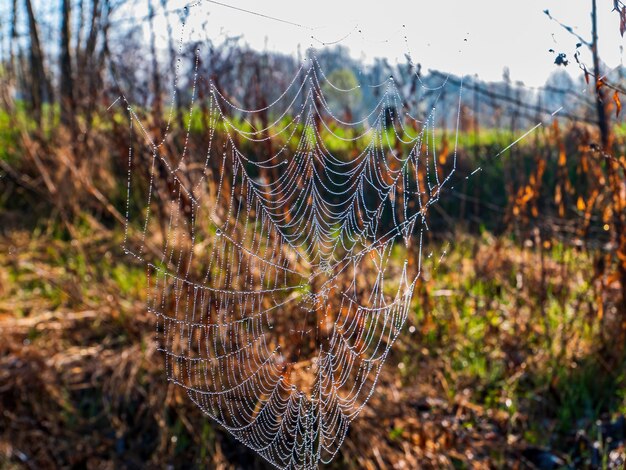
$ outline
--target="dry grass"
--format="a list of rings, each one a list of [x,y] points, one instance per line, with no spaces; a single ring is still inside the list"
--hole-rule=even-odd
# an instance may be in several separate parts
[[[266,468],[267,464],[242,448],[194,407],[181,390],[165,382],[160,355],[155,352],[153,319],[144,311],[144,278],[142,268],[133,266],[119,250],[119,233],[77,227],[80,238],[65,242],[54,229],[32,233],[19,229],[7,230],[0,240],[0,410],[0,464],[8,468],[56,468],[64,465],[91,468],[161,468],[169,464],[179,468]],[[430,263],[421,292],[416,294],[416,310],[383,372],[376,394],[353,426],[332,468],[486,468],[530,465],[543,455],[538,445],[551,444],[550,440],[537,440],[537,434],[552,428],[555,449],[545,454],[566,461],[590,462],[591,456],[558,446],[569,438],[569,433],[557,434],[558,413],[547,413],[548,427],[536,427],[541,402],[549,408],[567,396],[558,382],[544,379],[550,369],[564,380],[595,351],[592,343],[600,326],[599,319],[552,312],[557,304],[569,311],[593,301],[592,262],[585,254],[564,254],[567,266],[579,265],[564,284],[563,267],[553,253],[544,260],[544,276],[536,269],[540,251],[519,249],[507,241],[485,238],[478,240],[459,237],[459,243],[435,270],[438,261]],[[624,459],[623,441],[616,439],[606,453],[616,462]],[[616,422],[615,402],[594,416],[607,423]],[[536,308],[544,288],[561,285],[544,298],[544,326]],[[580,425],[583,430],[599,429],[594,422]],[[551,325],[551,339],[546,339],[546,325]]]

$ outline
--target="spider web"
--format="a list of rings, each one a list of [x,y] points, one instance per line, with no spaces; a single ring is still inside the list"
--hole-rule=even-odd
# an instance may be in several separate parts
[[[421,267],[422,240],[429,209],[456,168],[456,144],[445,170],[437,161],[435,128],[436,104],[443,86],[431,90],[422,83],[413,110],[392,77],[380,83],[344,89],[331,82],[314,54],[305,59],[282,94],[260,109],[244,109],[212,80],[207,98],[197,99],[199,51],[197,50],[183,151],[173,151],[168,138],[173,112],[160,140],[127,101],[131,140],[138,133],[142,143],[129,145],[125,251],[145,266],[148,273],[147,307],[156,319],[157,348],[164,354],[167,379],[185,390],[190,400],[238,439],[278,468],[314,468],[333,459],[346,436],[349,427],[374,392],[383,365],[404,324]],[[378,89],[379,102],[356,118],[342,117],[328,99],[328,94],[355,95],[364,86]],[[192,123],[199,113],[204,117],[201,146],[193,143]],[[136,227],[141,227],[138,238],[128,234]]]

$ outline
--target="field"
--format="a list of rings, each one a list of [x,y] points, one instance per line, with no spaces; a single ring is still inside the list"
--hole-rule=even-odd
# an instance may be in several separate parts
[[[473,217],[481,225],[456,218],[425,244],[424,270],[416,289],[409,317],[381,377],[377,392],[354,425],[332,468],[403,468],[451,466],[481,468],[520,465],[547,468],[551,465],[619,466],[624,458],[624,421],[626,390],[623,348],[620,344],[619,283],[605,273],[613,260],[596,236],[584,242],[551,226],[552,232],[520,228],[503,229],[502,214],[481,216],[486,210],[481,203]],[[69,215],[31,190],[24,175],[24,188],[14,187],[2,213],[0,313],[2,328],[2,466],[54,467],[61,464],[103,468],[140,467],[144,461],[156,466],[231,468],[265,467],[260,459],[245,451],[190,404],[179,388],[165,382],[161,355],[155,351],[154,318],[146,312],[146,270],[122,253],[123,227],[83,186],[73,191],[102,211],[84,210]],[[497,183],[484,184],[486,178],[502,179],[502,164],[483,175],[483,191],[499,190]],[[531,143],[523,143],[518,153],[536,153]],[[442,206],[459,211],[458,203],[442,200]],[[86,203],[71,200],[65,207],[86,207]],[[481,200],[495,201],[500,196],[482,194]]]

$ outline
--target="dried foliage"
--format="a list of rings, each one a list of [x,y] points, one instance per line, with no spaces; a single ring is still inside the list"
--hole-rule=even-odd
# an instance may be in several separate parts
[[[428,216],[434,229],[425,244],[424,273],[417,286],[410,320],[382,374],[377,392],[353,427],[332,468],[624,468],[626,432],[626,162],[623,123],[609,120],[621,118],[621,86],[590,70],[574,55],[590,87],[598,117],[568,115],[573,124],[555,120],[496,161],[483,162],[520,134],[513,122],[508,130],[480,127],[481,98],[493,101],[503,96],[476,88],[474,107],[464,106],[458,174],[465,177],[482,164],[483,171],[459,183]],[[153,79],[142,88],[161,89],[159,64],[150,63],[151,73],[137,74],[110,50],[108,16],[116,2],[95,1],[85,42],[74,54],[74,90],[64,89],[64,123],[59,125],[45,59],[39,45],[27,57],[11,57],[0,91],[9,131],[0,135],[0,468],[163,468],[267,468],[265,464],[201,414],[180,390],[165,382],[161,356],[155,352],[154,318],[145,311],[146,273],[121,252],[129,135],[126,117],[107,108],[125,85],[148,110],[149,100],[130,85],[142,75]],[[293,65],[283,57],[265,57],[230,42],[220,49],[212,47],[210,65],[200,64],[200,73],[213,75],[235,99],[252,108],[267,99],[260,90],[271,83],[280,88]],[[177,107],[171,138],[164,147],[164,159],[178,154],[184,145],[201,147],[208,110],[201,109],[197,133],[185,144],[181,106]],[[442,172],[449,171],[452,140],[446,133],[436,146]],[[508,97],[508,104],[520,114],[543,110],[523,107],[523,99]],[[37,18],[29,13],[29,41],[39,44]],[[615,0],[622,36],[626,25],[626,6]],[[163,123],[158,114],[145,121],[154,133]],[[156,181],[155,192],[171,193],[165,181]],[[159,243],[160,230],[154,230],[147,249]],[[266,59],[273,64],[267,76],[258,72]],[[502,108],[494,105],[486,114],[501,116]],[[163,216],[166,210],[155,202],[154,213]],[[161,110],[158,92],[150,104]],[[27,100],[15,100],[17,89]],[[102,88],[109,101],[98,99]]]

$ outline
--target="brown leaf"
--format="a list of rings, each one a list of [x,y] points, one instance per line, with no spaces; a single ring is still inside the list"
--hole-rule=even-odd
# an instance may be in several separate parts
[[[602,298],[599,294],[596,299],[597,305],[597,318],[602,321],[604,314],[604,305],[602,299]]]
[[[616,105],[616,117],[618,117],[621,111],[622,107],[621,102],[618,91],[615,91],[613,95],[613,99]]]
[[[556,186],[555,191],[554,200],[557,205],[561,205],[560,204],[562,200],[562,193],[561,186]]]
[[[596,81],[596,91],[599,91],[605,84],[604,80],[601,78]]]
[[[620,33],[623,38],[625,31],[626,33],[626,5],[619,10],[620,16]]]

